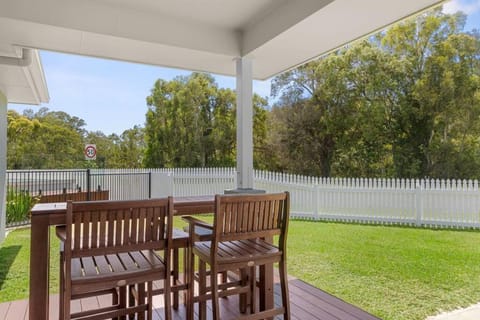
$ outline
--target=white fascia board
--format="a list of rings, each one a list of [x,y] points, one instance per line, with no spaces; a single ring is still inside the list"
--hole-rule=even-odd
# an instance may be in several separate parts
[[[203,72],[209,72],[222,75],[235,75],[235,66],[233,62],[233,57],[229,55],[223,55],[210,52],[169,46],[149,42],[139,41],[121,38],[110,37],[102,35],[83,33],[82,48],[75,53],[91,56],[101,57],[139,63]]]
[[[236,31],[206,25],[186,20],[181,20],[153,13],[112,6],[94,1],[36,0],[18,0],[12,1],[2,0],[0,16],[7,18],[26,21],[57,27],[95,34],[100,34],[129,39],[200,51],[204,51],[216,54],[238,56],[240,52],[239,36]]]
[[[40,59],[37,50],[31,50],[31,60],[30,64],[26,66],[6,65],[0,65],[1,72],[0,89],[5,95],[9,103],[15,103],[37,105],[43,102],[45,103],[49,101],[49,96],[46,81]],[[17,53],[17,57],[21,57],[22,50],[18,50],[18,47],[11,50]]]
[[[135,40],[107,35],[91,33],[53,26],[3,18],[0,18],[0,39],[5,42],[14,43],[21,46],[61,52],[139,63],[161,66],[226,75],[235,75],[235,65],[233,61],[233,56],[217,54],[210,52],[170,46],[151,42]]]
[[[30,65],[22,68],[26,79],[32,91],[32,95],[35,100],[35,104],[48,103],[50,99],[49,95],[46,81],[40,57],[37,50],[33,50],[32,61]]]

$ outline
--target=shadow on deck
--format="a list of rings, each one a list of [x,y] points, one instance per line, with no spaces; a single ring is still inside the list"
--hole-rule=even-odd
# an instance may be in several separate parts
[[[319,319],[326,320],[378,320],[379,318],[372,315],[355,306],[348,303],[302,281],[294,278],[289,279],[289,287],[291,311],[292,319],[299,320]],[[29,319],[28,314],[28,300],[18,300],[0,304],[0,319],[11,320],[16,320]],[[222,319],[232,319],[239,315],[238,306],[238,300],[236,296],[232,296],[227,299],[221,299],[221,311]],[[110,298],[107,296],[103,297],[83,299],[72,302],[72,309],[76,311],[94,308],[110,302]],[[157,295],[154,299],[154,320],[163,320],[163,298]],[[58,294],[50,296],[50,319],[58,320]],[[173,320],[178,320],[185,319],[185,309],[182,303],[178,310],[174,310],[173,315]],[[281,301],[280,294],[280,286],[275,283],[275,299],[276,303]],[[206,317],[211,320],[211,314]],[[279,320],[283,317],[277,317]]]

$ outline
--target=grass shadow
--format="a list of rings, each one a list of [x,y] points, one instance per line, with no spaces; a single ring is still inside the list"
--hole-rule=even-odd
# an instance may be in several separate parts
[[[11,266],[15,260],[15,259],[22,247],[23,246],[17,245],[10,245],[12,246],[1,247],[0,250],[0,288],[1,290],[9,272]]]

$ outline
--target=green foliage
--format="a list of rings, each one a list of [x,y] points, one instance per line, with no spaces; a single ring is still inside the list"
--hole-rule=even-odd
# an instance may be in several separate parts
[[[84,120],[69,115],[63,112],[50,111],[46,108],[42,108],[37,112],[28,109],[21,115],[12,110],[8,110],[8,122],[7,135],[8,139],[7,162],[7,169],[51,169],[74,168],[137,168],[142,166],[142,162],[144,150],[144,141],[143,128],[136,126],[123,132],[120,136],[114,134],[107,136],[101,132],[88,132],[82,128],[86,125]],[[83,154],[85,144],[97,144],[97,159],[93,161],[86,161]]]
[[[267,148],[275,155],[271,170],[282,170],[311,175],[331,176],[398,177],[480,178],[480,81],[480,38],[478,33],[462,33],[465,15],[444,15],[439,8],[433,11],[395,25],[370,39],[355,43],[334,53],[276,77],[272,83],[272,91],[279,99],[270,116],[271,129]]]
[[[71,117],[63,112],[49,112],[47,108],[41,108],[36,114],[28,110],[22,116],[14,111],[8,110],[8,122],[7,135],[8,139],[7,162],[7,168],[14,169],[33,168],[37,169],[52,168],[69,168],[76,167],[82,158],[83,143],[82,138],[84,122],[76,117]]]
[[[157,80],[150,94],[147,98],[149,109],[146,115],[145,137],[146,149],[144,163],[145,167],[199,167],[234,166],[236,161],[236,131],[235,127],[236,107],[236,100],[235,93],[229,89],[219,89],[212,76],[199,73],[193,73],[187,77],[177,77],[171,81]],[[265,160],[262,153],[266,135],[266,109],[267,101],[255,95],[253,101],[254,107],[254,161],[260,167],[264,166]]]
[[[23,222],[29,220],[29,215],[30,211],[36,203],[40,200],[40,196],[31,196],[28,191],[18,191],[12,188],[7,188],[6,209],[6,221],[7,225],[11,223],[18,222]]]

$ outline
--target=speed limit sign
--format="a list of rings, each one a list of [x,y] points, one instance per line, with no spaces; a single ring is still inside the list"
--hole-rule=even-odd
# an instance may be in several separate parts
[[[96,158],[96,152],[97,154],[96,145],[94,144],[86,144],[84,150],[85,159],[88,160],[95,160]]]

